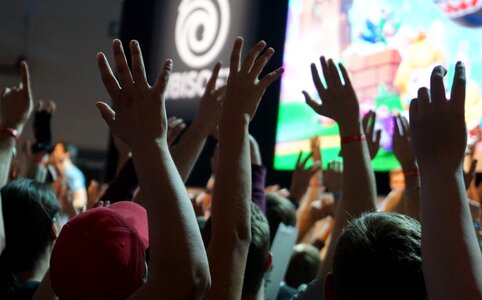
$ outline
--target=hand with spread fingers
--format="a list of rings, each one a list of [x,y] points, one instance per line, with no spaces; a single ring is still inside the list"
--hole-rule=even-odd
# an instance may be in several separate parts
[[[318,70],[315,64],[311,64],[311,70],[313,81],[321,99],[321,103],[316,102],[305,90],[303,93],[307,104],[315,111],[319,114],[325,116],[334,120],[338,123],[342,137],[347,135],[360,133],[359,114],[359,104],[354,90],[352,86],[347,72],[343,65],[339,63],[337,68],[336,64],[330,58],[327,62],[323,55],[320,59],[323,75],[326,82],[326,87],[321,81]],[[338,67],[341,72],[341,76],[338,72]]]
[[[422,166],[427,167],[438,165],[451,170],[455,170],[462,166],[465,151],[467,142],[467,131],[465,121],[464,107],[465,103],[465,69],[462,63],[458,62],[456,66],[454,81],[449,101],[446,97],[443,79],[447,71],[441,66],[434,68],[431,78],[430,86],[430,91],[425,87],[418,89],[418,97],[412,100],[410,107],[410,130],[417,161],[422,171]]]
[[[406,118],[402,116],[398,115],[393,117],[394,129],[394,133],[392,139],[393,148],[393,152],[395,156],[400,163],[403,170],[409,170],[418,169],[416,162],[416,158],[413,151],[412,142],[410,135],[409,124]]]
[[[241,63],[241,53],[244,42],[242,38],[236,38],[230,61],[230,73],[227,84],[226,91],[226,98],[221,118],[221,122],[225,123],[238,120],[240,116],[244,116],[249,117],[249,120],[253,118],[259,103],[267,88],[282,75],[283,68],[281,67],[269,73],[260,79],[259,77],[264,68],[271,58],[274,53],[274,48],[268,48],[263,54],[262,52],[266,47],[266,43],[263,41],[258,42],[248,53],[245,59]]]
[[[18,86],[4,89],[0,98],[0,125],[4,128],[10,128],[18,131],[19,135],[32,112],[34,107],[31,89],[29,68],[27,64],[24,60],[20,66],[20,71],[21,81]]]
[[[305,194],[307,190],[312,176],[322,169],[319,161],[313,163],[313,165],[306,169],[306,165],[308,161],[312,156],[311,152],[306,158],[302,159],[302,151],[300,151],[294,171],[292,175],[290,191],[290,197],[298,203],[302,200],[303,195]]]
[[[381,134],[381,130],[375,130],[376,114],[374,111],[370,111],[362,117],[362,124],[364,132],[366,136],[367,144],[369,149],[370,157],[373,160],[376,156],[378,152],[380,145]]]
[[[166,142],[167,130],[167,119],[165,109],[164,94],[172,67],[172,60],[166,60],[156,81],[152,87],[147,81],[144,64],[140,47],[138,41],[130,41],[130,49],[132,56],[132,72],[128,66],[122,45],[119,40],[114,40],[113,45],[113,50],[118,79],[114,75],[104,54],[100,52],[96,57],[104,85],[112,100],[112,108],[104,102],[98,102],[97,105],[104,119],[112,131],[133,150],[140,147],[147,143]]]

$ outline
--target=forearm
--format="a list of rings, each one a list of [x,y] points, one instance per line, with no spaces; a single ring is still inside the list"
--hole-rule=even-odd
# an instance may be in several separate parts
[[[434,168],[425,170],[421,168],[422,198],[422,254],[424,273],[429,299],[455,299],[463,295],[465,299],[479,299],[482,294],[482,260],[471,218],[465,191],[462,167],[454,173],[446,172]],[[445,271],[440,269],[440,262],[444,263]]]
[[[8,178],[12,156],[13,150],[15,146],[15,140],[4,132],[0,132],[0,188],[6,185]],[[5,234],[3,218],[2,209],[2,202],[0,198],[0,253],[4,251],[5,245]]]
[[[186,293],[192,288],[197,289],[206,287],[209,280],[209,274],[206,256],[193,209],[186,190],[169,153],[167,143],[159,142],[140,148],[140,151],[133,151],[133,158],[141,189],[146,199],[149,223],[149,235],[151,258],[150,264],[156,266],[150,268],[149,282],[155,285],[161,284],[163,290],[172,291],[176,283],[183,282],[186,286]],[[171,270],[166,273],[162,270]]]
[[[138,186],[138,180],[134,165],[132,158],[128,158],[116,176],[114,180],[110,183],[108,188],[102,196],[100,200],[105,201],[110,201],[110,203],[114,203],[120,201],[128,200],[132,200],[134,196],[135,191]]]
[[[202,124],[198,124],[198,122],[194,121],[186,131],[177,144],[173,147],[171,151],[172,157],[175,163],[179,173],[184,182],[187,180],[203,148],[208,135],[207,131],[203,130]]]
[[[248,121],[247,119],[226,128],[220,128],[219,139],[219,154],[215,188],[214,188],[211,219],[212,223],[212,237],[208,249],[209,261],[213,284],[205,299],[240,299],[242,290],[243,278],[249,246],[251,239],[250,209],[251,201],[251,167],[249,153],[248,130]]]
[[[358,217],[363,213],[375,210],[376,188],[374,174],[371,168],[370,158],[369,154],[368,147],[365,141],[359,141],[342,144],[343,166],[342,198],[339,202],[335,211],[335,223],[332,234],[332,240],[337,241],[343,230],[350,220]],[[327,258],[322,266],[319,276],[320,279],[324,279],[328,273],[332,271],[333,256],[337,242],[330,244],[327,254]],[[349,127],[340,127],[342,137],[363,133],[359,123]]]
[[[420,180],[420,176],[405,175],[405,189],[403,193],[403,199],[402,197],[403,205],[403,212],[407,215],[420,221],[420,213],[421,205],[420,201],[421,199]]]

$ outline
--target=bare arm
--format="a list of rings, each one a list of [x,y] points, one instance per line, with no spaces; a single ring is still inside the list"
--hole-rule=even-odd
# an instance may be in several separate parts
[[[104,55],[99,52],[97,59],[104,84],[112,99],[115,111],[102,101],[97,104],[102,116],[112,131],[132,149],[132,155],[141,188],[146,199],[149,225],[149,238],[151,258],[149,264],[149,276],[146,284],[137,291],[130,299],[156,299],[161,295],[167,299],[200,299],[210,283],[207,259],[192,206],[183,183],[170,155],[167,142],[167,119],[165,110],[164,93],[172,67],[172,62],[167,59],[158,78],[152,87],[147,83],[140,46],[136,41],[131,41],[130,46],[132,57],[132,73],[129,69],[120,41],[115,39],[113,46],[116,65],[119,76],[119,83],[115,78]]]
[[[320,57],[324,77],[327,83],[326,89],[322,84],[315,63],[311,67],[314,82],[323,104],[314,101],[307,92],[303,92],[306,98],[306,103],[319,114],[333,119],[339,124],[342,141],[341,151],[343,156],[343,171],[342,196],[335,211],[335,224],[332,235],[332,242],[329,246],[326,259],[320,270],[318,277],[323,280],[332,269],[333,255],[336,245],[336,241],[349,220],[355,218],[368,211],[373,211],[375,207],[376,189],[374,175],[371,169],[369,149],[364,137],[359,115],[359,106],[358,101],[345,68],[340,63],[338,66],[342,74],[341,79],[336,66],[332,60],[326,61],[324,57]],[[340,82],[343,78],[344,84]]]
[[[429,299],[458,299],[462,294],[464,299],[482,299],[482,257],[471,219],[463,178],[463,160],[467,139],[464,110],[465,100],[465,68],[461,62],[456,64],[454,82],[449,100],[446,99],[443,78],[446,72],[441,66],[434,68],[431,78],[431,89],[421,88],[416,99],[412,100],[410,107],[410,129],[413,141],[414,150],[420,170],[422,201],[422,249],[423,269]]]
[[[12,156],[15,145],[15,139],[12,134],[7,130],[16,130],[15,134],[19,136],[33,109],[33,99],[30,86],[30,79],[28,66],[26,62],[21,62],[21,81],[18,87],[10,88],[5,88],[2,92],[0,100],[0,184],[1,188],[7,183]],[[5,248],[5,234],[2,210],[2,203],[0,198],[0,254]]]
[[[212,75],[208,82],[197,113],[193,121],[190,126],[182,136],[178,143],[172,149],[172,157],[183,180],[187,180],[203,148],[208,135],[216,129],[221,111],[223,95],[225,91],[225,88],[216,89],[216,81],[221,66],[219,62],[214,67]]]
[[[231,55],[230,70],[226,91],[226,96],[219,124],[219,154],[216,172],[216,184],[214,188],[212,210],[212,238],[208,247],[208,254],[212,279],[212,286],[205,299],[241,299],[243,278],[251,236],[250,214],[251,192],[251,166],[248,133],[249,120],[253,117],[259,102],[266,88],[281,75],[281,68],[258,80],[259,75],[275,51],[271,47],[261,54],[267,44],[260,42],[251,49],[243,63],[241,65],[241,51],[243,44],[243,38],[237,38]]]
[[[405,177],[405,187],[402,200],[402,206],[401,206],[403,213],[420,221],[420,184],[419,171],[414,152],[413,151],[408,122],[403,116],[397,116],[394,119],[393,152],[400,163]]]

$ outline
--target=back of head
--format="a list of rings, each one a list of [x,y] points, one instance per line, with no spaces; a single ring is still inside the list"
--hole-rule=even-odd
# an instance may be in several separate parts
[[[319,250],[315,247],[311,245],[307,244],[299,244],[294,247],[293,252],[285,277],[285,283],[289,286],[294,288],[298,288],[302,284],[307,284],[314,280],[315,278],[321,263]]]
[[[52,245],[55,237],[52,231],[52,226],[55,216],[60,212],[60,206],[53,192],[49,186],[29,179],[21,179],[13,180],[1,189],[2,212],[4,220],[6,239],[6,247],[0,257],[0,299],[8,299],[7,294],[13,292],[16,283],[14,273],[32,271],[43,257],[48,246]]]
[[[381,213],[368,213],[353,221],[339,238],[334,255],[333,270],[333,276],[336,299],[426,299],[426,293],[422,268],[421,249],[421,226],[416,220],[400,214],[383,212]]]
[[[245,296],[256,295],[261,286],[266,269],[266,266],[268,261],[270,248],[270,234],[268,222],[263,213],[256,204],[251,203],[251,242],[249,248],[244,277],[242,295]]]
[[[273,241],[279,226],[282,223],[288,226],[296,226],[296,211],[294,206],[289,200],[284,197],[274,193],[266,193],[266,216],[269,224],[270,234],[270,243],[274,242]]]
[[[52,253],[50,264],[50,271],[53,290],[60,299],[81,299],[85,300],[104,299],[126,299],[142,285],[145,273],[145,252],[148,247],[148,235],[147,214],[144,208],[133,202],[122,201],[109,206],[91,209],[72,218],[63,228],[58,238]]]

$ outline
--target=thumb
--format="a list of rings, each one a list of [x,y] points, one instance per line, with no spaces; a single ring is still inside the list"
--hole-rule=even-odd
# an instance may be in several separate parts
[[[96,103],[96,106],[101,114],[102,117],[108,125],[110,128],[115,118],[115,112],[111,109],[109,105],[103,102],[100,101]]]

